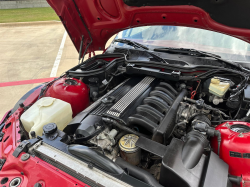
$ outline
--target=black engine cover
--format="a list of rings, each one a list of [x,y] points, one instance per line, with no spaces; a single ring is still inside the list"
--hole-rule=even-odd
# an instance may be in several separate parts
[[[86,140],[92,137],[96,134],[97,127],[96,123],[102,124],[101,119],[103,117],[111,118],[118,121],[123,124],[140,132],[141,133],[151,137],[156,141],[163,143],[166,138],[165,135],[169,136],[173,129],[174,121],[176,112],[179,105],[186,93],[186,90],[182,90],[179,94],[169,83],[162,82],[158,79],[148,76],[146,77],[133,77],[128,80],[110,93],[107,94],[101,98],[80,114],[83,115],[83,119],[75,133],[77,137],[82,137]],[[79,114],[75,118],[79,119]]]

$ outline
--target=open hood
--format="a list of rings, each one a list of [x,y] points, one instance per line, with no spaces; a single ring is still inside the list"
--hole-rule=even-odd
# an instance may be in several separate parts
[[[82,54],[87,47],[89,53],[98,50],[104,50],[105,45],[109,38],[120,31],[134,27],[149,25],[169,25],[193,27],[205,29],[230,35],[238,38],[250,43],[250,0],[163,0],[47,0],[51,6],[59,16],[68,33],[78,52],[79,52],[82,38],[83,36],[83,47]]]

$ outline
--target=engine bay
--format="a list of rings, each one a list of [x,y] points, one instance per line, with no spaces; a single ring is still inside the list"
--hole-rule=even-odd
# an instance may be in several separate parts
[[[226,187],[232,184],[240,186],[243,176],[248,177],[248,172],[244,167],[249,166],[250,150],[246,145],[250,131],[250,118],[249,114],[250,90],[248,83],[248,74],[233,68],[224,67],[216,69],[205,67],[200,67],[187,68],[150,62],[144,63],[129,58],[120,53],[106,54],[87,59],[84,64],[77,65],[58,78],[44,85],[36,103],[26,108],[20,119],[22,123],[22,144],[29,143],[29,152],[92,186],[106,186],[94,182],[82,174],[72,174],[71,167],[52,159],[42,146],[54,148],[72,157],[71,163],[76,158],[87,164],[90,169],[96,168],[132,186],[185,186],[189,187],[210,186]],[[15,150],[15,156],[20,155],[20,150]]]

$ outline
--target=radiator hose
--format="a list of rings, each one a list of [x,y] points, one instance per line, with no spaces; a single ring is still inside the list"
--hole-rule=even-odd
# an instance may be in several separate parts
[[[149,185],[153,187],[163,187],[150,173],[136,166],[130,164],[122,159],[123,158],[118,157],[115,162],[115,164],[116,164],[122,168],[127,170],[129,175],[139,180],[144,182]]]

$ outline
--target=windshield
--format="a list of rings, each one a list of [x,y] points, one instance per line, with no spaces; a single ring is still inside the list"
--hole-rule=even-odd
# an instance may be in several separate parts
[[[132,40],[147,46],[152,49],[155,48],[165,47],[182,48],[190,48],[220,55],[224,59],[233,61],[238,62],[250,62],[250,44],[239,39],[234,37],[219,33],[211,31],[201,29],[185,27],[177,26],[143,26],[122,31],[117,34],[116,39],[125,39]],[[120,46],[126,46],[126,44],[119,43]]]

